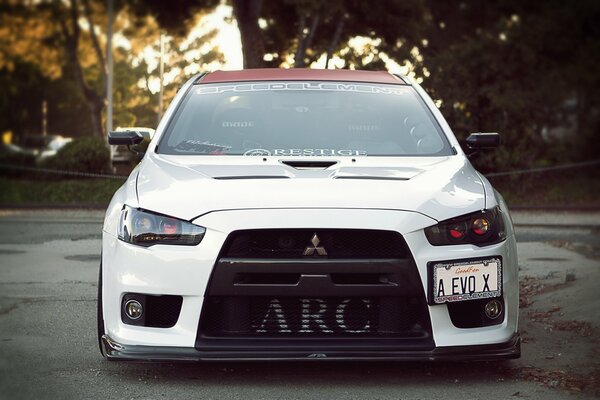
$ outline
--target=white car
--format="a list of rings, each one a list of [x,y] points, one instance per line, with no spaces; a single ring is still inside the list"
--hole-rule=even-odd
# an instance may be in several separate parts
[[[48,158],[56,156],[59,150],[63,148],[67,144],[73,141],[73,138],[69,138],[63,137],[59,135],[53,135],[49,141],[45,149],[41,150],[38,156],[38,161],[44,160]]]
[[[277,360],[328,359],[391,360],[468,360],[514,358],[520,357],[520,337],[518,331],[518,270],[516,244],[507,206],[485,177],[473,168],[448,125],[428,95],[416,83],[390,73],[342,70],[262,69],[211,73],[195,76],[179,91],[158,127],[144,157],[112,199],[104,220],[98,306],[98,330],[101,353],[110,360]],[[471,150],[498,146],[499,134],[472,134],[467,141]],[[136,144],[143,135],[130,131],[110,133],[111,144]]]

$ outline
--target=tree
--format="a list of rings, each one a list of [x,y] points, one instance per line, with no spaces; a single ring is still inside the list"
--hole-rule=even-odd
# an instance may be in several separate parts
[[[159,82],[158,65],[150,65],[154,61],[158,62],[160,37],[163,32],[154,16],[136,12],[137,16],[132,19],[133,23],[121,32],[129,40],[130,50],[119,49],[115,54],[115,58],[120,61],[115,64],[115,82],[119,82],[115,88],[115,110],[119,110],[115,116],[115,123],[119,123],[123,126],[156,126],[158,110],[158,94],[151,92],[157,91]],[[165,35],[164,59],[165,63],[164,80],[164,104],[168,104],[179,89],[191,75],[223,63],[223,55],[214,41],[218,30],[205,28],[202,24],[205,14],[199,13],[190,17],[186,24],[197,28],[190,32],[173,32],[175,35]],[[156,54],[156,60],[148,60],[145,54]],[[127,114],[125,120],[121,119]]]
[[[275,1],[253,0],[229,0],[240,31],[244,64],[244,68],[251,68],[286,65],[301,67],[308,66],[322,56],[331,59],[335,52],[340,57],[339,50],[346,48],[349,40],[357,36],[363,36],[379,41],[380,50],[393,52],[397,56],[401,55],[408,56],[411,48],[418,40],[424,23],[425,11],[422,0],[383,0],[369,3],[358,0],[333,0],[326,2],[318,0],[289,0]],[[136,11],[141,15],[152,14],[164,29],[175,35],[182,35],[195,12],[208,12],[220,3],[213,0],[198,0],[186,2],[186,6],[172,7],[171,3],[155,0],[132,0]],[[361,62],[356,67],[363,67]]]
[[[9,39],[9,43],[1,47],[0,67],[10,68],[16,63],[23,62],[35,64],[44,76],[55,79],[60,77],[65,69],[71,72],[88,107],[91,133],[97,136],[102,136],[102,109],[104,105],[104,87],[106,79],[106,67],[94,17],[100,10],[100,6],[87,0],[70,0],[66,2],[59,0],[34,2],[20,1],[3,5],[1,17],[5,32],[1,35]],[[85,71],[85,65],[95,65],[95,71],[91,74]],[[87,25],[87,29],[82,30],[82,20]],[[69,63],[64,63],[65,58]]]
[[[423,60],[418,65],[420,75],[428,77],[423,84],[433,97],[441,100],[442,111],[461,139],[470,132],[497,131],[502,132],[503,144],[501,150],[478,160],[479,167],[484,170],[530,165],[536,160],[549,154],[546,146],[540,146],[543,130],[557,126],[566,126],[573,114],[567,105],[574,100],[578,107],[576,130],[582,137],[598,129],[599,75],[593,66],[600,62],[600,34],[595,22],[600,15],[600,7],[596,1],[582,1],[571,4],[556,0],[542,2],[521,2],[513,0],[486,2],[475,0],[429,0],[427,6],[431,21],[424,36],[426,45],[418,47]]]
[[[265,66],[264,62],[265,48],[263,33],[258,24],[262,9],[263,4],[263,0],[232,0],[233,11],[239,27],[242,44],[242,48],[244,64],[244,68],[256,68]]]
[[[553,127],[572,125],[581,139],[580,155],[597,156],[595,135],[600,127],[600,74],[596,73],[600,60],[600,3],[594,0],[581,0],[572,4],[559,0],[549,0],[545,2],[458,0],[384,0],[373,2],[354,0],[333,0],[326,2],[315,0],[229,0],[240,30],[246,67],[278,66],[310,66],[316,61],[345,60],[344,68],[383,69],[388,57],[402,64],[408,59],[430,94],[438,101],[443,112],[461,139],[473,131],[501,131],[505,146],[495,156],[482,158],[480,166],[526,166],[549,154],[538,145],[542,132]],[[9,83],[11,76],[25,76],[45,82],[67,73],[72,75],[91,116],[89,125],[98,127],[105,76],[103,49],[104,5],[98,0],[49,0],[34,2],[20,0],[0,5],[0,50],[0,78]],[[122,17],[117,20],[117,31],[131,40],[131,50],[115,52],[116,73],[119,77],[115,97],[119,110],[115,117],[125,123],[152,120],[156,99],[148,93],[156,73],[138,55],[147,47],[156,47],[161,29],[169,33],[170,78],[175,82],[167,90],[168,97],[174,93],[174,86],[191,72],[184,67],[191,62],[190,48],[200,48],[214,36],[214,31],[192,43],[185,37],[202,16],[222,2],[215,0],[196,0],[188,2],[165,2],[161,0],[124,0],[120,4]],[[192,62],[220,59],[218,49],[205,49],[208,53]],[[32,86],[8,84],[12,90],[21,91]],[[9,109],[8,102],[0,97],[0,106]],[[26,116],[17,118],[25,125]],[[66,83],[56,86],[66,90]]]
[[[90,0],[70,0],[68,10],[62,1],[54,0],[52,11],[59,23],[63,41],[73,75],[86,101],[89,111],[92,132],[93,136],[103,137],[102,111],[105,105],[105,99],[107,75],[107,67],[104,55],[100,45],[92,15]],[[89,27],[88,33],[96,58],[97,72],[96,87],[86,79],[80,57],[80,46],[81,36],[80,19],[82,12]]]
[[[376,42],[377,46],[373,50],[392,53],[401,58],[408,58],[410,49],[420,38],[425,16],[422,0],[385,0],[374,2],[365,2],[357,0],[334,0],[327,2],[315,0],[288,0],[280,2],[271,2],[265,3],[260,17],[263,25],[262,34],[269,60],[263,65],[276,66],[287,64],[296,67],[304,67],[324,56],[328,62],[334,55],[351,62],[346,63],[362,69],[372,61],[368,58],[356,57],[356,52],[348,47],[351,40],[356,37],[369,38],[371,43]]]
[[[39,133],[41,102],[44,98],[48,100],[49,124],[53,131],[69,135],[89,135],[102,136],[106,88],[105,35],[106,17],[103,1],[83,0],[50,0],[31,3],[23,0],[0,6],[0,66],[0,81],[11,82],[12,91],[0,94],[0,110],[5,112],[16,108],[15,98],[23,99],[17,112],[11,112],[6,127],[21,133],[28,132]],[[115,61],[114,98],[114,126],[130,126],[134,124],[156,126],[157,96],[151,93],[149,83],[158,79],[156,69],[148,65],[144,56],[149,49],[158,55],[158,44],[161,31],[153,17],[135,15],[127,4],[118,2],[114,33],[119,37],[127,39],[127,49],[117,46],[113,52]],[[165,97],[167,101],[174,96],[177,88],[193,72],[185,67],[192,63],[222,62],[222,55],[214,44],[207,46],[215,36],[214,30],[197,35],[191,39],[185,36],[169,38],[166,74],[168,78]],[[197,25],[202,16],[194,14],[188,23]]]

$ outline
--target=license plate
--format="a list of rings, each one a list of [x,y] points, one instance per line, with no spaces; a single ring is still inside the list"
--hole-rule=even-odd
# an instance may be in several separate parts
[[[439,262],[433,264],[432,283],[432,296],[434,304],[498,297],[501,296],[502,286],[502,270],[501,259],[498,257],[487,259],[473,260],[454,262]]]

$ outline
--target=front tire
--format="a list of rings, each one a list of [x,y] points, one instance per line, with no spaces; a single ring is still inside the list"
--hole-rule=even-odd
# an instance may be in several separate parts
[[[97,305],[97,336],[99,349],[102,356],[106,358],[103,350],[102,337],[105,333],[104,320],[103,321],[102,287],[102,263],[100,263],[98,284]]]

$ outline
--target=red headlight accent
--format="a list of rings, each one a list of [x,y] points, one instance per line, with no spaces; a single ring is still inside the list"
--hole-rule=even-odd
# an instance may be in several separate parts
[[[455,225],[450,228],[449,232],[450,236],[454,239],[461,239],[465,236],[466,232],[466,230],[464,226],[460,225]]]
[[[437,246],[471,244],[478,246],[485,246],[503,241],[506,237],[506,223],[511,224],[508,218],[497,206],[491,209],[484,210],[460,216],[440,222],[436,225],[424,229],[424,232],[428,240],[432,245]]]
[[[490,229],[490,222],[485,218],[478,218],[473,221],[471,229],[472,229],[473,233],[474,233],[481,236],[486,234]]]
[[[178,234],[179,232],[179,225],[176,221],[164,218],[161,222],[162,222],[160,228],[161,226],[162,233],[170,235]]]

